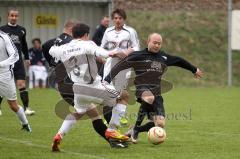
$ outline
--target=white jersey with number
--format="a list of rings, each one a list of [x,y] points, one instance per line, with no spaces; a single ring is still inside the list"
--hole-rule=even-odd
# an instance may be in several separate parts
[[[9,100],[15,100],[17,99],[16,92],[16,88],[13,75],[12,72],[13,65],[19,58],[18,52],[15,46],[8,35],[5,33],[1,31],[0,32],[0,96],[5,97]]]
[[[98,74],[98,71],[96,63],[96,56],[100,56],[105,58],[109,56],[109,52],[100,47],[97,46],[94,42],[90,41],[84,41],[75,39],[69,43],[59,46],[55,46],[51,47],[50,52],[49,50],[50,55],[56,59],[56,61],[60,61],[64,63],[67,72],[70,78],[74,83],[73,87],[74,97],[74,107],[78,113],[84,113],[94,107],[89,103],[99,103],[97,104],[107,103],[104,105],[115,105],[115,98],[111,98],[101,83],[101,78]]]
[[[52,46],[49,52],[51,56],[55,58],[56,61],[60,61],[64,63],[67,72],[71,80],[75,83],[84,83],[88,84],[91,83],[96,80],[101,80],[101,77],[99,77],[96,62],[96,56],[107,57],[109,57],[109,52],[100,47],[97,46],[94,42],[90,41],[86,41],[74,39],[70,42],[66,44],[59,46]]]
[[[105,32],[102,40],[101,47],[102,47],[108,50],[117,51],[124,51],[130,48],[131,48],[135,51],[139,51],[140,49],[139,40],[136,31],[131,27],[124,25],[122,29],[119,31],[115,30],[115,26],[114,26],[107,28]],[[113,81],[114,87],[118,90],[125,88],[127,84],[127,79],[129,78],[130,74],[130,68],[126,70],[122,71],[117,75]],[[103,77],[104,79],[110,72],[110,71],[121,59],[117,57],[113,58],[109,57],[111,58],[108,58],[104,66],[104,70]]]

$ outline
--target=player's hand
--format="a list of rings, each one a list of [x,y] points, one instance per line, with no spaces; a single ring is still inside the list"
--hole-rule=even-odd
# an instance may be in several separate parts
[[[31,65],[31,64],[30,60],[25,60],[26,65],[27,67]]]
[[[197,70],[195,74],[194,73],[195,78],[199,78],[198,79],[202,78],[203,74],[203,73],[198,67]]]
[[[115,57],[116,52],[110,52],[109,55],[109,57]]]
[[[104,58],[100,57],[96,57],[96,61],[102,64],[105,64],[106,62],[106,61]]]
[[[126,52],[124,51],[119,51],[121,52],[116,52],[115,55],[115,57],[117,57],[121,59],[123,59],[128,56]]]

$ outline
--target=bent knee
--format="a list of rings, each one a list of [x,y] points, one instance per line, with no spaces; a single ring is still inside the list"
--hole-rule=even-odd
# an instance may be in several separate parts
[[[159,119],[155,121],[155,126],[161,127],[164,128],[165,126],[165,119]]]
[[[155,99],[155,98],[151,91],[144,91],[141,96],[141,99],[145,102],[149,104],[153,104],[153,103]]]
[[[147,103],[149,104],[153,104],[153,103],[155,99],[155,97],[153,96],[146,96],[142,97],[142,100]]]
[[[16,84],[18,89],[25,88],[26,86],[26,84],[24,80],[17,80]]]
[[[128,92],[125,90],[123,90],[121,94],[120,98],[118,98],[118,103],[120,103],[127,104],[129,100],[129,96],[130,96]]]

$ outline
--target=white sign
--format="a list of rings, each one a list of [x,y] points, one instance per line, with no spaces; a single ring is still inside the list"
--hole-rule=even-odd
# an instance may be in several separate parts
[[[232,13],[232,40],[231,38],[232,47],[231,45],[232,50],[240,50],[240,10],[233,10]]]

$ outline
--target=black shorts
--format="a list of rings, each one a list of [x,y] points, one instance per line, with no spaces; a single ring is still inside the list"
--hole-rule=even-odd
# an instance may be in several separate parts
[[[154,86],[156,87],[142,86],[136,86],[136,90],[135,94],[137,99],[141,98],[143,92],[148,91],[149,91],[155,96],[160,96],[161,94],[160,95],[161,90],[160,86],[158,87]]]
[[[143,108],[143,109],[144,112],[142,113],[146,114],[149,120],[153,120],[153,118],[152,117],[156,115],[158,116],[162,116],[165,117],[165,111],[163,103],[163,99],[162,96],[155,96],[155,99],[152,105],[148,104],[145,104],[146,103],[139,98],[138,101],[144,105]]]
[[[13,73],[14,71],[14,76],[15,80],[26,80],[26,74],[24,64],[22,59],[20,59],[14,64]]]
[[[58,89],[60,94],[65,101],[72,106],[74,106],[74,96],[73,87],[73,83],[69,78],[69,82],[65,82],[65,81],[58,82]]]

